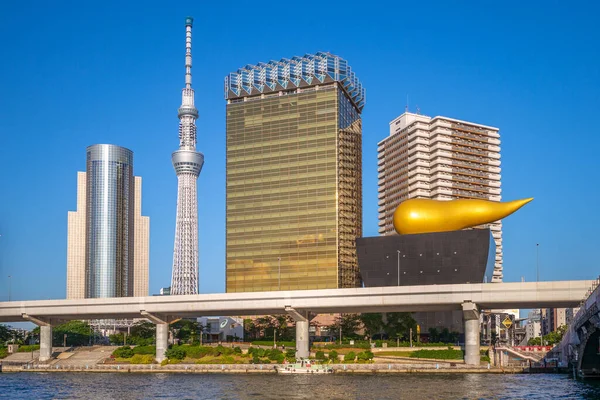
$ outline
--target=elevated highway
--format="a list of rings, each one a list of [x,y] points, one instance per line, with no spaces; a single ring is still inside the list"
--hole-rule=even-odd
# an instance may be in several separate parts
[[[41,362],[51,357],[52,326],[69,320],[80,319],[147,318],[157,325],[157,360],[161,361],[167,348],[168,324],[179,318],[217,315],[222,316],[277,314],[288,314],[296,321],[297,353],[299,357],[308,357],[308,331],[310,314],[327,313],[413,312],[424,311],[462,310],[465,323],[465,362],[472,364],[479,364],[479,309],[492,309],[555,307],[573,307],[578,305],[594,281],[577,281],[533,282],[410,286],[341,289],[235,293],[138,297],[0,302],[0,322],[32,321],[40,326]]]

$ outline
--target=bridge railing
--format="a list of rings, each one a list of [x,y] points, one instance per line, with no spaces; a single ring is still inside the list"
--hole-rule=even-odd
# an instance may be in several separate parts
[[[572,323],[574,327],[578,326],[583,319],[585,321],[588,317],[588,307],[589,309],[588,302],[589,298],[599,289],[600,285],[600,276],[592,282],[592,286],[588,290],[579,305],[579,310],[575,316]]]

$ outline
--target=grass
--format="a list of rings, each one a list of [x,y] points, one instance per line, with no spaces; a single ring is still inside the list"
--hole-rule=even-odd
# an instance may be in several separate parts
[[[381,356],[403,357],[411,357],[411,355],[415,352],[409,351],[381,351],[373,353],[376,357]]]
[[[273,346],[273,341],[264,340],[262,341],[252,341],[251,344],[255,346]],[[283,345],[287,347],[295,347],[295,342],[293,341],[277,341],[276,343],[279,348]]]
[[[248,362],[246,357],[235,356],[229,355],[231,356],[207,356],[202,358],[195,361],[196,364],[244,364]]]
[[[20,346],[17,351],[20,352],[27,352],[36,351],[40,349],[40,345],[22,345],[24,346]]]
[[[429,350],[423,349],[414,352],[409,356],[412,358],[426,358],[431,359],[454,360],[460,360],[464,358],[464,352],[461,350],[448,349],[444,350]]]

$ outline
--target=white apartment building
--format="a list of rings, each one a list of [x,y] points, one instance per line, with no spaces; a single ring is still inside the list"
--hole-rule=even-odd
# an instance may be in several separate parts
[[[526,327],[526,333],[524,341],[524,344],[527,344],[529,340],[533,338],[540,337],[542,332],[541,320],[540,311],[538,310],[531,310],[528,316]]]
[[[379,234],[384,235],[394,234],[393,219],[393,212],[402,201],[412,198],[428,198],[436,200],[468,199],[501,200],[500,151],[499,128],[439,116],[433,117],[406,112],[390,122],[390,135],[378,143],[378,190]],[[488,225],[496,242],[496,252],[493,282],[502,282],[502,223],[498,221]]]

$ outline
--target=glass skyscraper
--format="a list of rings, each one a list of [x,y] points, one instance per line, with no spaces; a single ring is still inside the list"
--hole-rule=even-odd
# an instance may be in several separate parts
[[[148,292],[148,262],[149,218],[141,216],[141,178],[133,176],[133,153],[129,149],[113,145],[100,144],[87,147],[86,173],[80,172],[78,176],[78,204],[76,212],[69,212],[67,271],[67,298],[83,298],[145,296]]]
[[[101,144],[87,147],[87,219],[86,223],[87,239],[86,298],[103,297],[116,297],[131,296],[133,292],[133,212],[134,208],[133,197],[133,153],[129,150],[118,146]]]
[[[355,240],[362,235],[361,114],[365,99],[365,91],[345,60],[328,53],[318,53],[247,66],[228,76],[225,82],[227,105],[227,173],[226,286],[228,292],[288,290],[354,287],[360,285]]]

